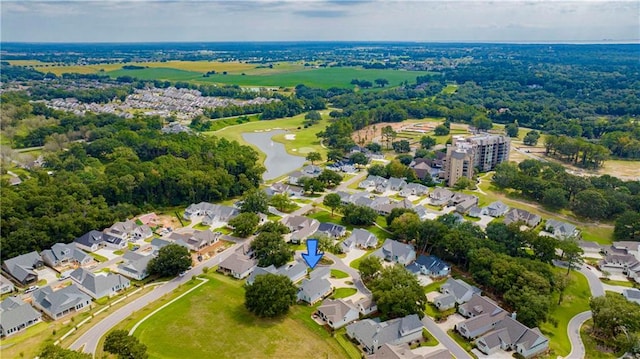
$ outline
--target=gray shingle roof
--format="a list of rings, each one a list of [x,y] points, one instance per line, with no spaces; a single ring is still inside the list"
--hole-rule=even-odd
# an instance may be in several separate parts
[[[85,260],[89,259],[87,254],[79,249],[73,244],[56,243],[50,249],[42,251],[41,256],[44,261],[56,265],[61,262],[65,261],[74,260],[80,263],[84,262]]]
[[[422,329],[423,325],[417,315],[413,314],[402,318],[395,319],[380,323],[378,323],[370,319],[362,320],[351,324],[347,326],[347,331],[353,333],[354,337],[361,343],[370,348],[388,343],[396,342],[404,336],[415,332]]]
[[[0,303],[0,325],[2,328],[3,332],[10,329],[18,327],[26,323],[39,319],[42,315],[27,303],[16,297],[9,297]]]
[[[99,244],[103,242],[103,233],[99,231],[95,230],[86,233],[80,237],[76,238],[74,242],[87,247],[90,247],[95,244]]]
[[[79,268],[70,273],[71,278],[75,281],[90,294],[93,298],[97,299],[110,294],[112,288],[124,288],[130,286],[130,281],[121,275],[112,273],[108,273],[105,275],[100,274],[98,275],[86,270],[82,268]]]
[[[328,293],[331,289],[331,284],[327,278],[323,277],[317,277],[312,279],[304,279],[300,285],[299,290],[300,294],[309,298],[313,300],[322,296]]]
[[[80,290],[75,284],[71,285],[54,292],[52,288],[49,286],[39,289],[33,292],[32,297],[34,302],[40,305],[45,311],[54,315],[75,307],[79,304],[87,301],[91,301],[91,298]]]
[[[38,276],[34,269],[35,267],[42,263],[42,258],[37,252],[33,251],[16,257],[5,260],[4,265],[8,273],[21,282],[24,282],[26,278],[30,275]]]
[[[233,253],[233,254],[219,264],[219,267],[229,270],[235,273],[244,273],[257,264],[256,260],[252,259],[248,257],[237,253]]]

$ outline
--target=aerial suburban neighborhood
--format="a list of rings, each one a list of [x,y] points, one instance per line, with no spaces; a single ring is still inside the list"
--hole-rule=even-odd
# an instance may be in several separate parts
[[[640,357],[640,124],[637,3],[543,2],[502,2],[256,1],[3,2],[0,61],[0,358],[76,359],[219,358],[425,359],[476,358],[632,359]]]

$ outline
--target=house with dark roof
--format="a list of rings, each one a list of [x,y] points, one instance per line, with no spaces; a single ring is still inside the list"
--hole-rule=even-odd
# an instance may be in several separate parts
[[[257,261],[249,256],[242,254],[242,252],[236,252],[224,260],[219,264],[218,271],[231,276],[237,279],[243,279],[247,277],[254,271],[257,266]]]
[[[417,342],[422,338],[422,334],[423,324],[415,313],[406,317],[389,320],[385,322],[377,322],[371,319],[366,319],[347,325],[346,330],[348,336],[359,343],[366,354],[374,354],[385,344],[397,344]]]
[[[108,247],[112,248],[116,250],[121,250],[127,247],[128,243],[129,242],[125,239],[121,238],[122,237],[112,236],[111,234],[103,233],[103,243]]]
[[[358,228],[354,228],[350,236],[346,239],[340,244],[342,249],[345,253],[350,251],[354,248],[368,249],[369,248],[375,248],[379,239],[375,235],[368,231],[363,229]]]
[[[580,231],[573,225],[565,222],[559,221],[552,219],[547,219],[545,223],[545,231],[551,234],[554,238],[559,239],[578,238],[580,235]]]
[[[18,282],[23,285],[34,283],[38,281],[38,275],[35,270],[40,268],[44,265],[41,257],[37,252],[33,251],[16,257],[5,260],[2,265],[3,270],[13,277]]]
[[[427,256],[425,255],[420,255],[414,263],[419,267],[420,273],[433,277],[443,277],[449,275],[451,270],[451,266],[437,257],[432,255]]]
[[[549,339],[542,334],[538,328],[531,329],[520,323],[515,319],[510,316],[506,316],[493,327],[491,331],[476,340],[476,344],[479,350],[488,355],[492,355],[499,350],[511,351],[515,351],[525,358],[529,358],[542,353],[548,349],[549,343]]]
[[[504,223],[508,225],[508,224],[521,222],[528,227],[533,228],[537,226],[541,222],[541,217],[537,215],[521,209],[516,208],[512,208],[505,213]]]
[[[331,223],[327,223],[323,222],[319,224],[318,228],[314,234],[315,235],[323,235],[330,238],[335,239],[341,238],[346,235],[346,227],[337,224]]]
[[[317,231],[321,223],[318,220],[302,216],[287,216],[280,222],[290,229],[291,233],[286,236],[291,243],[300,243],[307,238]]]
[[[480,289],[470,285],[463,281],[458,279],[448,278],[447,280],[440,288],[441,295],[435,297],[433,303],[439,310],[443,311],[455,307],[456,303],[458,305],[468,302],[474,294],[480,295],[481,293]]]
[[[130,281],[126,278],[119,274],[109,273],[100,273],[96,274],[79,267],[70,274],[71,279],[77,284],[82,291],[90,295],[92,298],[97,299],[104,297],[110,297],[115,295],[119,292],[125,290],[130,286]]]
[[[350,301],[346,301],[342,299],[335,300],[333,299],[325,299],[321,305],[317,309],[318,316],[323,320],[333,329],[338,329],[358,319],[359,319],[359,311]]]
[[[88,265],[94,262],[93,258],[79,249],[74,244],[56,243],[51,248],[41,252],[41,256],[45,264],[53,268],[67,265],[84,266]]]
[[[123,263],[119,264],[117,268],[118,273],[133,279],[141,280],[149,276],[147,269],[149,262],[156,256],[152,255],[142,255],[132,251],[128,251],[124,253],[123,258],[124,259]]]
[[[91,298],[80,290],[76,284],[71,285],[55,291],[49,286],[35,290],[32,295],[33,304],[37,309],[41,310],[50,317],[55,320],[74,312],[90,307]]]
[[[286,276],[294,283],[299,281],[306,276],[307,272],[307,267],[303,262],[294,261],[294,262],[286,264],[278,268],[272,265],[265,267],[256,267],[251,273],[247,279],[246,283],[251,285],[255,280],[258,276],[267,274],[282,275]]]
[[[84,250],[88,252],[94,252],[103,247],[104,247],[103,238],[103,233],[96,230],[92,230],[79,237],[74,240],[74,244],[80,249]]]
[[[12,282],[4,276],[0,275],[0,295],[13,292],[15,288]]]
[[[378,250],[372,253],[372,255],[375,255],[385,260],[391,262],[406,265],[414,261],[416,257],[416,253],[412,245],[399,242],[391,239],[387,239],[384,243],[382,247]]]
[[[468,339],[473,339],[485,333],[491,329],[501,320],[509,314],[494,302],[485,297],[477,295],[473,295],[471,299],[467,302],[458,306],[458,312],[463,316],[469,319],[456,324],[456,330],[464,337]]]
[[[0,337],[6,337],[17,333],[41,321],[42,315],[29,304],[24,302],[19,297],[8,297],[0,303]]]

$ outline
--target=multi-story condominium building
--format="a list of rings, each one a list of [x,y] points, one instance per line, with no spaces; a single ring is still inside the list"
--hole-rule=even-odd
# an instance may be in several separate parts
[[[473,137],[467,138],[460,136],[454,136],[451,145],[447,145],[447,151],[446,156],[443,161],[444,165],[444,178],[449,186],[452,186],[462,177],[472,178],[476,168],[482,172],[493,170],[498,164],[509,160],[510,142],[509,137],[502,135],[481,134]]]

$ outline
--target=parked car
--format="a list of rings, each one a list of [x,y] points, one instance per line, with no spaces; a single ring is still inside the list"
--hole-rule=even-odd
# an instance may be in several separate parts
[[[36,285],[34,285],[29,287],[24,291],[25,295],[26,293],[30,293],[38,289],[40,287]]]

